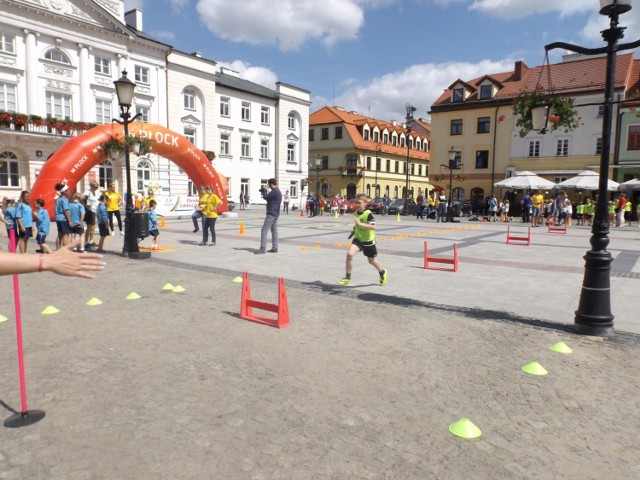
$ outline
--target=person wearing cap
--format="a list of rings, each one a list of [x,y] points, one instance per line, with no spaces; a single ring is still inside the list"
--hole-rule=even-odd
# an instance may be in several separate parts
[[[67,185],[63,184],[57,184],[55,188],[59,195],[56,199],[54,207],[55,218],[58,234],[56,245],[56,249],[68,245],[72,226],[73,224],[70,216],[68,195],[69,197],[69,189]]]
[[[267,203],[265,220],[261,230],[261,240],[260,249],[254,254],[264,254],[266,251],[268,233],[271,231],[272,239],[272,247],[268,253],[278,253],[278,233],[277,224],[280,211],[280,207],[282,200],[282,195],[277,185],[277,181],[274,177],[268,180],[268,186],[271,191],[268,192],[266,188],[262,187],[260,191]]]

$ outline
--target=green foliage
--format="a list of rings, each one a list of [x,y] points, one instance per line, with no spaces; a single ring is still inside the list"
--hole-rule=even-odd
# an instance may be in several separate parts
[[[533,129],[531,113],[531,109],[541,106],[547,106],[550,108],[549,121],[547,126],[547,130],[554,131],[561,129],[566,133],[574,130],[580,126],[573,99],[565,97],[553,96],[540,92],[533,93],[526,93],[519,95],[513,108],[513,113],[516,118],[516,126],[520,127],[520,136],[523,137]]]

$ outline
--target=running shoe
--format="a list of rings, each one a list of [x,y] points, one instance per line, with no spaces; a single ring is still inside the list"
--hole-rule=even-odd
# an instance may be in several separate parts
[[[343,278],[337,282],[337,284],[342,285],[346,285],[350,284],[351,280],[352,279],[347,278]]]
[[[380,285],[382,286],[386,284],[387,280],[387,275],[388,273],[386,269],[385,269],[380,277]]]

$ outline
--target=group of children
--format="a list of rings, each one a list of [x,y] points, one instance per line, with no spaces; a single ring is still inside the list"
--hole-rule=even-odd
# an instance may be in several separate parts
[[[88,195],[75,192],[69,199],[69,187],[61,183],[56,185],[56,195],[54,207],[55,219],[58,235],[56,239],[56,249],[72,243],[77,244],[73,250],[83,254],[86,248],[97,247],[97,253],[104,253],[104,243],[111,230],[106,204],[107,198],[104,193],[99,195],[94,210],[87,202]],[[45,241],[50,231],[51,219],[45,205],[45,200],[40,198],[34,201],[35,211],[31,208],[29,191],[22,191],[18,202],[8,196],[3,199],[0,214],[0,221],[5,224],[9,240],[9,250],[12,250],[12,236],[17,240],[16,251],[26,253],[29,238],[35,237],[38,245],[37,253],[51,254],[51,250]],[[156,251],[159,247],[159,231],[155,209],[157,202],[151,198],[146,205],[149,221],[149,233],[153,238],[151,249]],[[93,243],[93,232],[97,223],[100,238],[98,244]],[[85,233],[84,224],[88,225]]]

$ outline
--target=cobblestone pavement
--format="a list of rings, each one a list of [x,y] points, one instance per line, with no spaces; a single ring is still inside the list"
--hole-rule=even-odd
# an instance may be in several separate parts
[[[29,409],[46,410],[44,420],[19,430],[0,427],[0,480],[11,479],[467,479],[640,479],[640,457],[637,453],[640,403],[638,300],[638,228],[612,232],[612,298],[617,334],[606,339],[574,335],[570,327],[577,304],[589,231],[573,227],[566,236],[535,232],[532,247],[506,246],[504,225],[462,223],[451,225],[379,218],[380,261],[389,269],[389,284],[380,288],[375,271],[360,257],[356,258],[352,286],[340,287],[334,283],[343,273],[349,219],[286,217],[281,220],[279,254],[255,255],[263,211],[255,209],[218,222],[216,247],[200,247],[189,220],[169,219],[161,234],[162,250],[142,262],[107,254],[108,269],[91,282],[45,275],[27,275],[19,277]],[[0,314],[9,318],[0,324],[0,394],[5,418],[21,409],[14,322],[12,277],[1,277]],[[277,303],[277,277],[285,278],[292,325],[280,330],[239,319],[241,284],[233,281],[244,271],[250,272],[252,297]],[[458,274],[422,269],[424,240],[434,255],[450,256],[452,242],[458,243],[461,264]],[[464,440],[449,433],[448,426],[464,416],[483,430],[480,438]],[[528,376],[520,367],[535,360],[550,372],[545,376]],[[550,351],[549,346],[562,340],[575,351],[568,356]],[[161,290],[166,283],[183,286],[182,294]],[[111,237],[107,248],[118,250],[122,238]],[[40,314],[49,304],[61,310],[55,315]],[[86,306],[92,296],[101,299],[102,305]],[[142,298],[125,300],[132,291]],[[239,221],[247,232],[239,236]]]

